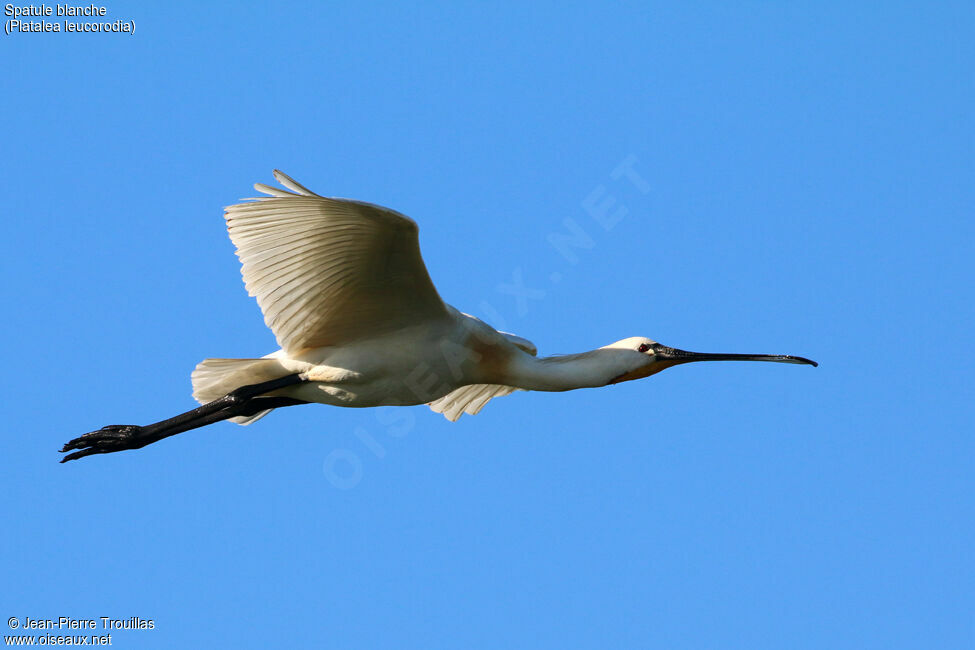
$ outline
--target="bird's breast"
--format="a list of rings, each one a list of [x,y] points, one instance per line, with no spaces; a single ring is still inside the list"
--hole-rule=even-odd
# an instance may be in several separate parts
[[[302,400],[349,407],[368,407],[384,405],[412,405],[429,403],[464,385],[479,383],[486,353],[471,345],[468,336],[462,332],[457,335],[420,331],[344,346],[304,352],[296,363],[304,364],[300,371],[309,382],[296,387],[289,395]]]

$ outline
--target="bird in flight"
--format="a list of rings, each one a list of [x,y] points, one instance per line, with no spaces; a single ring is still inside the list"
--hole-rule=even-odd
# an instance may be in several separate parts
[[[465,413],[475,415],[492,399],[517,391],[563,391],[608,385],[647,377],[672,366],[699,361],[739,360],[818,365],[809,359],[788,355],[695,353],[672,348],[643,337],[630,337],[588,352],[540,358],[530,340],[496,330],[489,325],[446,304],[438,294],[421,259],[416,222],[398,212],[374,204],[317,195],[276,169],[273,174],[284,190],[259,183],[254,188],[267,195],[225,208],[225,220],[241,264],[246,290],[255,297],[281,349],[261,358],[239,359],[212,358],[203,360],[192,373],[193,396],[202,406],[151,425],[110,425],[68,441],[63,447],[61,463],[91,455],[140,448],[170,436],[223,420],[249,425],[276,408],[311,403],[348,407],[427,404],[453,422]]]

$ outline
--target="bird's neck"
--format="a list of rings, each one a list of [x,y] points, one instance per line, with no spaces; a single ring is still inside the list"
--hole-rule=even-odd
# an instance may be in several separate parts
[[[621,375],[633,369],[634,361],[633,357],[621,358],[603,349],[598,349],[584,353],[538,358],[525,354],[518,355],[509,366],[510,376],[507,380],[508,385],[515,386],[526,390],[545,391],[566,391],[580,388],[597,387],[608,384]]]

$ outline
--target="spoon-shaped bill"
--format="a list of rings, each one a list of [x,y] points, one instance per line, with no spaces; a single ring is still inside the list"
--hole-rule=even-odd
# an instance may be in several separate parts
[[[655,358],[664,361],[669,361],[675,364],[702,361],[756,361],[804,364],[818,366],[817,362],[806,358],[788,355],[751,354],[711,353],[702,353],[686,351],[657,344],[654,348]]]

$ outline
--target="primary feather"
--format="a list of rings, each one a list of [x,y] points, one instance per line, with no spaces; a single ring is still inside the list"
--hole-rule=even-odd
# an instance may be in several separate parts
[[[434,288],[420,255],[417,226],[412,220],[392,210],[364,202],[318,196],[277,170],[274,176],[293,193],[259,184],[254,188],[269,195],[226,208],[225,216],[230,236],[242,265],[242,275],[249,294],[256,297],[267,324],[287,353],[374,337],[402,328],[447,317],[446,307]]]

